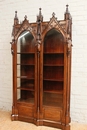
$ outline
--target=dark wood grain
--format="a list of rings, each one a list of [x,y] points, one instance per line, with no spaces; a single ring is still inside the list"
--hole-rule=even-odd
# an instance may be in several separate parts
[[[13,35],[14,39],[12,40],[11,49],[13,61],[13,99],[12,112],[11,119],[13,120],[17,120],[29,122],[33,123],[38,126],[43,125],[60,128],[62,130],[70,130],[70,96],[71,74],[71,60],[72,38],[71,34],[72,30],[72,19],[70,14],[68,10],[68,4],[66,7],[66,11],[64,15],[64,20],[58,21],[53,12],[51,19],[50,20],[50,21],[45,22],[43,21],[43,17],[41,13],[41,9],[39,9],[39,14],[37,17],[37,22],[33,23],[29,23],[28,19],[27,21],[27,16],[20,24],[17,15],[17,10],[15,13],[14,23],[13,30]]]

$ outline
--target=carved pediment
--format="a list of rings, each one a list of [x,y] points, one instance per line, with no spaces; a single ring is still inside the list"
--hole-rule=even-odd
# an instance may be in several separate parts
[[[49,26],[52,28],[52,27],[56,27],[58,23],[56,16],[55,18],[55,13],[53,11],[52,18],[50,18]]]
[[[17,39],[22,32],[25,31],[25,30],[31,32],[29,33],[33,33],[32,34],[36,40],[39,39],[39,40],[43,39],[45,35],[48,31],[52,29],[56,29],[57,31],[61,33],[65,40],[66,39],[71,39],[71,27],[72,21],[70,15],[70,13],[68,11],[68,7],[67,5],[66,11],[64,15],[65,16],[64,20],[59,20],[61,21],[57,20],[56,16],[55,18],[55,13],[53,13],[51,19],[50,17],[50,21],[46,22],[43,22],[43,16],[41,12],[41,7],[39,10],[39,16],[38,14],[36,23],[29,23],[28,19],[27,21],[27,16],[25,15],[23,22],[19,24],[18,16],[17,15],[17,11],[15,11],[15,14],[14,23],[12,35],[13,35],[15,40],[17,40]]]
[[[29,26],[29,21],[27,20],[27,16],[25,14],[25,18],[21,25],[21,26],[24,30],[28,30],[27,29]]]
[[[52,18],[50,18],[50,20],[48,24],[45,28],[43,32],[44,35],[45,33],[46,32],[53,28],[57,29],[60,33],[63,33],[61,34],[65,37],[66,34],[65,25],[61,25],[60,22],[60,20],[59,22],[55,16],[55,13],[52,14]]]
[[[25,18],[21,25],[21,26],[17,33],[15,37],[16,40],[22,32],[26,30],[32,33],[32,34],[35,38],[35,35],[33,31],[33,29],[31,25],[27,19],[27,16],[25,16]]]

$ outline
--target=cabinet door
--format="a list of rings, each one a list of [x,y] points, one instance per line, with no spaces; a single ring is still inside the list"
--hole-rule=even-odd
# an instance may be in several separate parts
[[[46,35],[44,39],[43,50],[43,101],[44,115],[43,115],[46,120],[50,120],[57,121],[61,120],[61,112],[63,105],[63,97],[64,81],[64,48],[63,39],[62,35],[57,31],[58,30],[52,29]]]
[[[24,31],[19,37],[18,39],[17,46],[17,101],[19,102],[33,104],[35,103],[35,88],[36,80],[35,71],[37,70],[35,64],[36,60],[35,59],[36,52],[35,54],[35,44],[33,35],[28,31]]]

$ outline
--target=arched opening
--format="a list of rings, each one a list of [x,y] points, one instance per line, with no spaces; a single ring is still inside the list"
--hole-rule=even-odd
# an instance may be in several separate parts
[[[55,29],[52,29],[50,30],[46,33],[45,38],[52,36],[57,36],[58,39],[62,41],[64,40],[63,36],[59,31]]]
[[[34,38],[32,34],[28,31],[23,31],[25,32],[22,32],[18,39],[17,46],[17,52],[22,52],[20,53],[25,52],[30,52],[34,51]]]
[[[21,101],[29,103],[34,103],[35,93],[34,94],[35,78],[35,74],[34,76],[35,70],[35,44],[33,35],[28,31],[23,31],[25,32],[22,32],[18,39],[17,46],[17,97],[18,101]]]
[[[64,38],[62,34],[55,29],[51,29],[50,32],[49,30],[45,36],[44,41],[44,51],[48,51],[48,49],[51,53],[51,51],[54,52],[52,51],[56,52],[60,52],[59,51],[60,48],[62,52],[63,51],[63,47],[64,45],[63,44]],[[50,51],[49,49],[50,46]]]
[[[63,105],[63,91],[64,85],[63,87],[64,81],[63,83],[64,73],[64,43],[64,39],[61,33],[54,29],[53,29],[48,32],[47,33],[45,36],[43,46],[43,105],[59,107],[62,107]]]

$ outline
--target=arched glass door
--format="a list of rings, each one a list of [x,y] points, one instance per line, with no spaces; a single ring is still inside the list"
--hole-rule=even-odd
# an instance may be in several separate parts
[[[35,97],[35,47],[34,38],[32,34],[28,31],[24,31],[19,37],[18,39],[17,46],[17,100],[20,102],[24,102],[34,104],[35,100],[34,101]]]
[[[60,109],[63,105],[63,97],[64,81],[64,48],[63,37],[57,30],[53,29],[51,30],[45,35],[43,49],[43,106],[54,107],[60,107]]]

